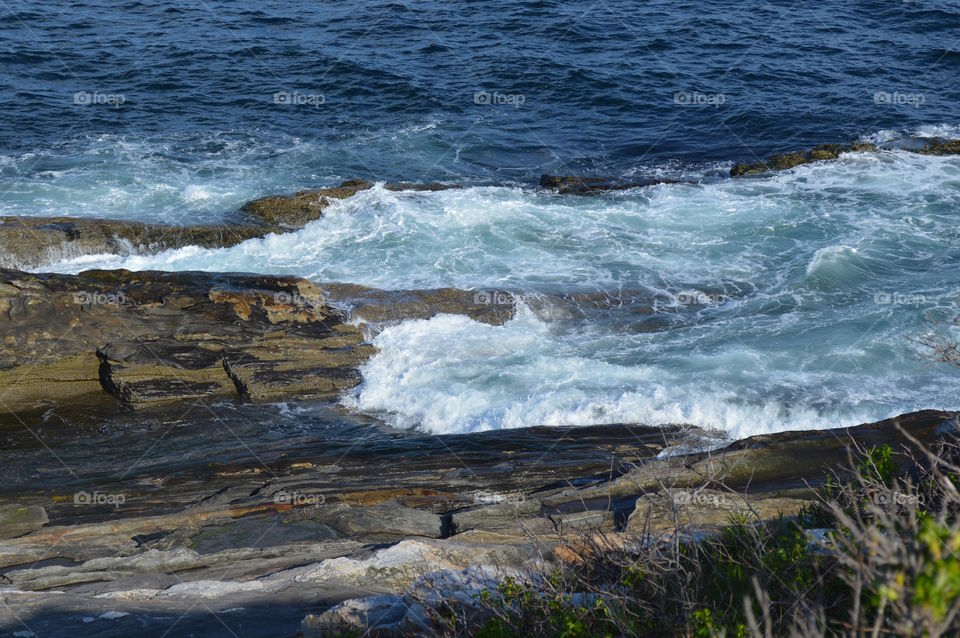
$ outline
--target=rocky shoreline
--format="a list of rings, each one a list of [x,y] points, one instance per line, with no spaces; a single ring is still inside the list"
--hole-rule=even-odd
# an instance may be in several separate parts
[[[181,628],[221,632],[220,622],[256,624],[256,616],[269,616],[275,635],[334,635],[345,628],[361,632],[373,625],[381,635],[410,635],[423,619],[409,593],[429,580],[445,578],[451,594],[485,574],[520,573],[580,559],[575,548],[584,539],[602,537],[604,542],[629,543],[642,536],[668,534],[677,524],[695,534],[722,527],[736,511],[764,520],[794,515],[817,499],[813,489],[822,485],[829,471],[845,466],[850,444],[865,446],[887,443],[900,452],[957,428],[956,414],[925,412],[853,428],[751,437],[710,452],[664,456],[663,451],[691,443],[689,429],[616,426],[500,432],[477,446],[470,435],[441,438],[414,458],[383,456],[360,463],[346,455],[333,464],[327,455],[300,453],[276,463],[197,467],[189,477],[166,483],[160,476],[98,483],[82,491],[60,490],[5,495],[0,515],[6,539],[0,540],[0,578],[7,608],[0,611],[4,627],[16,626],[11,609],[40,635],[69,635],[91,617],[98,631],[118,631],[143,624],[147,635],[162,635],[183,615]],[[163,481],[159,491],[150,478]]]
[[[96,403],[104,392],[127,406],[138,407],[167,402],[227,397],[250,400],[331,398],[360,381],[357,368],[375,351],[366,341],[362,325],[413,318],[428,318],[440,312],[461,313],[483,322],[500,323],[512,316],[513,305],[478,303],[473,292],[450,289],[389,292],[348,285],[321,286],[296,277],[117,271],[88,271],[80,275],[39,275],[0,269],[0,322],[4,337],[0,360],[1,398],[8,412],[32,412],[67,403]],[[350,304],[355,323],[340,307]]]
[[[850,446],[890,445],[897,455],[957,429],[957,413],[926,411],[852,428],[759,435],[735,443],[685,425],[651,428],[629,424],[583,428],[544,428],[450,436],[392,432],[372,437],[376,426],[358,420],[359,437],[342,445],[312,435],[239,452],[233,456],[172,454],[159,464],[129,467],[121,452],[96,458],[98,446],[113,445],[123,430],[142,437],[160,428],[189,427],[196,440],[233,431],[276,402],[290,402],[335,419],[353,419],[334,400],[362,381],[362,366],[375,352],[371,339],[382,326],[449,312],[499,326],[514,316],[511,291],[496,291],[504,303],[491,303],[473,291],[453,289],[384,291],[344,282],[313,282],[295,277],[194,272],[87,271],[77,275],[27,273],[59,258],[94,253],[156,252],[188,245],[223,247],[300,227],[319,218],[331,203],[373,187],[369,181],[349,180],[339,186],[250,201],[226,225],[189,227],[71,218],[0,218],[0,426],[10,479],[0,492],[0,631],[31,631],[44,636],[192,633],[230,635],[242,626],[247,635],[333,635],[343,630],[407,636],[432,630],[416,590],[428,587],[464,594],[484,587],[491,574],[522,573],[584,558],[574,548],[587,537],[623,544],[682,528],[692,534],[711,533],[737,512],[762,520],[794,515],[813,503],[828,474],[848,465]],[[643,290],[526,299],[534,312],[589,312],[589,307],[627,306],[638,316],[653,315],[653,301]],[[742,177],[838,157],[842,152],[877,150],[869,144],[823,146],[732,168],[731,176]],[[585,195],[660,183],[544,175],[539,186],[562,194]],[[217,415],[202,427],[181,416],[194,407],[236,413],[234,421]],[[90,446],[89,472],[75,472],[71,436]],[[960,153],[958,142],[934,140],[910,150],[936,155]],[[442,190],[452,184],[384,184],[389,190]],[[52,469],[35,460],[48,452],[64,467]]]

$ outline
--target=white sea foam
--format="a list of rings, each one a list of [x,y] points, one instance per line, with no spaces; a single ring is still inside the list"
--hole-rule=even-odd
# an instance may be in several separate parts
[[[914,133],[917,137],[932,138],[955,139],[960,139],[960,124],[937,124],[935,125],[923,125],[917,128]]]
[[[857,249],[853,247],[844,245],[834,245],[818,249],[809,263],[806,271],[808,275],[814,275],[822,269],[834,269],[842,265],[857,255]]]
[[[521,306],[515,319],[502,326],[489,326],[461,316],[441,315],[429,320],[408,321],[385,330],[373,341],[379,351],[363,368],[364,383],[343,401],[347,407],[379,415],[398,427],[419,426],[436,434],[542,425],[586,425],[615,423],[688,424],[724,431],[733,437],[792,429],[853,425],[878,416],[872,411],[825,402],[816,375],[797,374],[790,382],[805,384],[807,393],[792,401],[784,400],[785,393],[773,390],[768,393],[741,392],[735,387],[693,372],[693,368],[720,366],[742,368],[730,377],[747,374],[752,362],[751,354],[691,355],[690,371],[672,370],[659,361],[624,366],[597,359],[590,341],[569,342],[577,337],[559,338],[525,306]],[[820,398],[818,408],[803,400]]]
[[[212,195],[211,189],[202,185],[191,184],[183,189],[182,197],[185,202],[197,202],[209,199]]]
[[[960,124],[946,123],[938,123],[940,124],[922,125],[910,130],[894,129],[883,129],[874,133],[862,136],[860,140],[871,142],[882,146],[891,144],[910,137],[925,138],[956,139],[960,139]]]

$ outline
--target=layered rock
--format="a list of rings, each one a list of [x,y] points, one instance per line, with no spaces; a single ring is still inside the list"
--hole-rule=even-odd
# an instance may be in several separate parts
[[[193,245],[207,247],[228,247],[249,239],[277,231],[279,227],[243,220],[221,225],[177,226],[128,221],[58,217],[0,217],[0,268],[34,268],[49,263],[82,255],[106,253],[113,254],[151,253]]]
[[[223,396],[262,400],[283,397],[330,397],[360,381],[357,369],[373,352],[359,327],[345,322],[342,312],[325,303],[317,286],[299,278],[185,273],[91,271],[78,275],[33,275],[15,271],[0,271],[0,324],[4,340],[0,358],[0,385],[3,403],[10,411],[24,411],[73,400],[91,400],[104,391],[131,406]]]
[[[478,293],[454,289],[388,292],[346,284],[318,285],[297,277],[117,271],[90,271],[77,275],[32,274],[0,269],[0,326],[4,338],[0,352],[0,403],[15,413],[72,402],[95,403],[105,393],[133,407],[177,401],[229,397],[253,400],[331,398],[360,382],[359,366],[375,351],[364,339],[364,323],[377,327],[412,318],[429,318],[440,313],[456,313],[499,326],[514,315],[514,297],[503,291],[494,304]]]
[[[540,574],[563,562],[588,560],[583,541],[625,544],[678,530],[701,533],[725,524],[732,513],[759,521],[793,514],[816,498],[813,489],[831,472],[848,465],[847,447],[890,443],[900,464],[907,461],[903,452],[917,441],[928,444],[957,427],[953,414],[929,411],[854,428],[757,436],[708,452],[672,456],[661,454],[667,448],[691,443],[682,429],[618,427],[522,430],[446,438],[437,453],[392,459],[379,449],[378,465],[334,467],[308,455],[287,459],[260,472],[220,471],[200,482],[167,482],[159,495],[148,480],[101,486],[108,493],[123,486],[129,499],[123,506],[83,512],[42,495],[20,496],[19,509],[32,498],[30,521],[16,538],[0,539],[0,577],[8,605],[15,606],[31,626],[54,625],[60,614],[132,614],[131,626],[144,621],[158,627],[165,613],[175,619],[201,599],[213,609],[252,609],[244,624],[249,628],[259,613],[294,634],[301,618],[304,636],[374,629],[379,636],[430,629],[430,600],[460,601],[468,612],[472,596],[505,575]],[[294,621],[284,610],[301,614]]]

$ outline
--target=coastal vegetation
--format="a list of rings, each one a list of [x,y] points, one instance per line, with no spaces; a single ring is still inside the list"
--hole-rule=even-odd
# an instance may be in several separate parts
[[[585,558],[530,579],[503,578],[491,589],[479,593],[469,615],[455,603],[442,604],[434,613],[446,636],[473,635],[494,638],[513,636],[556,636],[560,637],[677,635],[697,638],[787,636],[945,636],[960,632],[960,491],[960,448],[955,434],[932,449],[922,448],[907,467],[897,463],[889,444],[858,451],[850,470],[833,473],[814,501],[797,516],[764,521],[748,512],[733,515],[720,532],[703,537],[678,525],[669,535],[641,535],[626,543],[612,544],[601,534],[592,537],[574,552]]]

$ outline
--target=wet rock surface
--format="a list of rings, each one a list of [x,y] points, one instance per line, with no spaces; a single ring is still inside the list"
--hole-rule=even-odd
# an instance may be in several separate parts
[[[466,315],[474,320],[499,326],[514,317],[517,295],[507,291],[468,291],[451,288],[405,291],[385,291],[352,284],[323,284],[321,288],[331,303],[349,306],[351,316],[365,323],[378,326],[394,324],[406,319],[427,319],[442,313]]]
[[[785,170],[813,162],[837,159],[842,153],[855,152],[875,152],[882,149],[869,142],[858,141],[848,144],[822,144],[811,149],[773,155],[767,159],[751,163],[740,163],[733,166],[730,171],[731,177],[738,177],[763,174],[774,171]],[[901,143],[899,149],[926,155],[948,156],[960,154],[960,140],[931,138],[927,139],[912,139]]]
[[[731,177],[737,177],[762,174],[772,171],[784,170],[812,162],[837,159],[842,153],[851,152],[873,152],[879,150],[875,145],[865,142],[855,142],[851,144],[827,144],[819,145],[810,150],[792,152],[774,155],[766,160],[750,163],[735,164],[730,171]]]
[[[223,223],[195,226],[179,226],[123,220],[115,220],[69,217],[0,217],[0,268],[33,269],[58,261],[90,254],[148,254],[190,246],[221,248],[233,246],[249,239],[263,237],[271,233],[289,232],[321,217],[332,201],[343,199],[375,186],[370,180],[346,180],[339,187],[305,190],[289,195],[268,196],[246,203],[239,211],[229,214]],[[384,184],[385,189],[393,191],[435,191],[459,187],[453,184],[398,182]]]
[[[928,155],[948,156],[949,155],[960,155],[960,140],[941,139],[936,138],[926,141],[924,144],[917,152]]]
[[[543,174],[539,182],[540,188],[554,190],[561,194],[583,195],[598,194],[605,192],[633,189],[662,184],[670,184],[681,183],[680,180],[669,179],[625,180],[617,178],[563,175],[554,175]]]
[[[219,225],[191,226],[176,226],[127,221],[61,217],[0,217],[0,268],[36,268],[55,261],[90,254],[115,254],[152,253],[192,245],[212,248],[233,246],[246,240],[279,231],[279,227],[259,223],[244,219],[238,219]]]
[[[498,303],[491,303],[474,292],[451,289],[391,292],[343,284],[318,285],[296,277],[116,271],[90,271],[77,275],[39,275],[0,269],[0,324],[3,340],[0,356],[0,390],[5,411],[17,413],[39,410],[69,402],[95,404],[106,394],[131,407],[222,397],[260,401],[333,397],[361,382],[358,367],[375,352],[364,336],[364,325],[381,326],[412,318],[429,318],[440,313],[456,313],[497,325],[513,317],[514,297],[505,292]]]
[[[298,228],[321,217],[324,211],[330,204],[332,200],[344,199],[364,190],[374,187],[374,182],[360,179],[353,179],[342,182],[338,187],[298,191],[291,195],[269,196],[248,202],[240,210],[261,222],[287,228]],[[459,186],[436,183],[389,182],[384,184],[384,189],[392,191],[436,191],[457,188]]]

